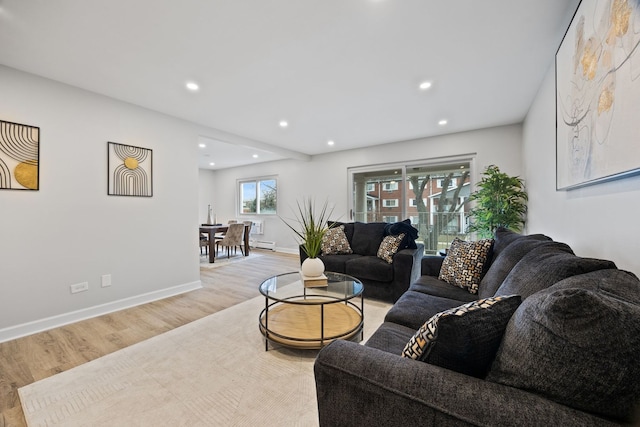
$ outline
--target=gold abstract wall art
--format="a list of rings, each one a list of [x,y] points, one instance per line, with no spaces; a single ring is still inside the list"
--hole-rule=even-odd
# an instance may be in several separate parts
[[[112,142],[108,142],[108,195],[150,197],[153,195],[152,172],[152,150],[134,146],[120,144]]]
[[[640,0],[582,0],[579,5],[556,55],[556,190],[569,190],[597,183],[640,174]]]
[[[0,189],[35,190],[39,190],[39,147],[40,129],[37,127],[4,121],[0,121]]]

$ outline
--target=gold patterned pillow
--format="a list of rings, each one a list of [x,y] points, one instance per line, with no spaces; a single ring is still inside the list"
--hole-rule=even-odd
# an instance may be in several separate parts
[[[483,270],[494,241],[493,239],[486,239],[474,242],[468,242],[455,238],[452,243],[443,262],[439,275],[439,279],[456,286],[467,289],[471,294],[477,294],[479,284],[482,278]]]
[[[340,225],[339,227],[333,227],[326,231],[323,237],[321,247],[322,255],[326,255],[349,254],[353,253],[348,240],[344,231],[344,225]]]
[[[385,237],[379,247],[377,254],[378,257],[382,259],[391,264],[393,260],[393,257],[397,251],[405,235],[404,233],[397,235],[390,235]]]

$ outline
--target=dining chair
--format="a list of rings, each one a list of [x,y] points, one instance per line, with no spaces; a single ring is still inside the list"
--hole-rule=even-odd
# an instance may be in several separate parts
[[[248,221],[243,221],[243,223],[245,226],[244,234],[245,232],[247,236],[247,240],[246,238],[245,240],[243,235],[243,246],[246,241],[247,243],[249,239],[248,239],[250,234],[253,222],[254,221],[246,220]],[[247,247],[244,248],[244,253],[247,254],[248,252]]]
[[[203,233],[199,233],[199,236],[200,252],[202,256],[202,250],[204,246],[205,251],[205,255],[208,255],[209,242],[208,237],[207,235]]]
[[[243,240],[243,233],[246,226],[242,223],[230,223],[226,233],[224,237],[220,240],[216,241],[216,250],[218,250],[219,246],[227,247],[227,256],[229,259],[230,253],[230,249],[233,247],[235,254],[236,247],[240,247],[241,252],[244,256],[243,246],[242,248]]]

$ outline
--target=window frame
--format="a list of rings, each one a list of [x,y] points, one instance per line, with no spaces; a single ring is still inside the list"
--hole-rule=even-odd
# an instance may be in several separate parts
[[[237,216],[258,216],[277,215],[277,207],[278,195],[277,191],[278,187],[278,180],[277,176],[262,176],[260,177],[237,179],[236,194],[237,200],[236,205]],[[267,182],[273,181],[274,183],[275,198],[274,209],[267,212],[262,212],[263,208],[261,206],[261,193],[262,183]],[[255,187],[255,195],[256,205],[255,212],[244,212],[244,185],[252,183]]]

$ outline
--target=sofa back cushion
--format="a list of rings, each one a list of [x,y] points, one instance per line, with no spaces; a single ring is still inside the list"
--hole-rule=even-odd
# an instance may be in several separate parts
[[[616,268],[616,264],[608,260],[576,257],[569,246],[563,243],[550,241],[544,242],[532,249],[516,264],[494,295],[510,295],[515,293],[521,295],[523,299],[564,279],[573,276],[598,270]]]
[[[478,291],[479,298],[486,298],[495,295],[495,293],[515,265],[533,248],[545,242],[550,242],[549,238],[540,234],[522,236],[507,230],[502,232],[496,232],[496,236],[493,251],[493,259],[488,270],[480,283]]]
[[[637,359],[640,352],[640,282],[633,274],[615,269],[598,271],[571,277],[525,299],[508,324],[501,345],[486,380],[526,390],[571,407],[604,416],[629,421],[640,394],[640,364]]]
[[[354,224],[353,237],[351,243],[351,248],[355,254],[370,256],[377,256],[377,252],[384,237],[384,230],[387,223],[382,222],[368,223],[355,222]]]

